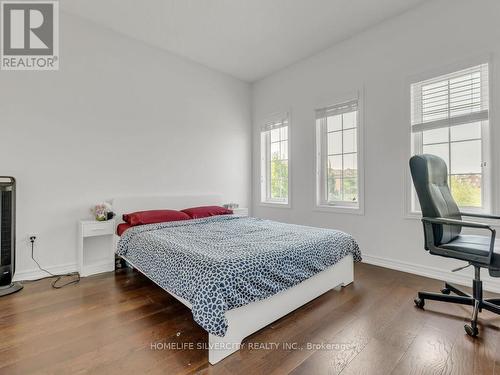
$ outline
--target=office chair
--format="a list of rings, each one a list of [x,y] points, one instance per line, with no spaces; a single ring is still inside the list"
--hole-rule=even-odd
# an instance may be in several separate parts
[[[447,166],[444,160],[434,155],[425,154],[412,156],[409,163],[414,186],[417,193],[421,208],[424,233],[424,247],[431,254],[465,261],[469,264],[452,271],[454,272],[469,266],[474,266],[473,292],[472,296],[460,290],[452,284],[446,283],[441,293],[418,292],[418,296],[414,301],[417,307],[423,309],[426,300],[432,300],[473,306],[471,323],[464,326],[466,333],[474,338],[479,332],[477,326],[478,313],[484,309],[500,315],[500,298],[494,299],[483,299],[483,289],[480,274],[481,268],[487,268],[491,277],[500,277],[500,254],[494,253],[494,247],[496,231],[489,225],[481,223],[462,220],[462,216],[489,219],[500,219],[500,216],[461,212],[451,194],[448,184]],[[460,234],[463,227],[489,231],[489,236]]]

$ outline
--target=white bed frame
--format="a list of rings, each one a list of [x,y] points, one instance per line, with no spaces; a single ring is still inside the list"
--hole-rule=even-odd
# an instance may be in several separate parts
[[[297,285],[263,300],[255,302],[227,311],[225,315],[228,322],[228,329],[224,338],[209,334],[209,362],[213,365],[240,349],[241,344],[244,338],[284,316],[328,291],[339,286],[345,286],[353,282],[353,259],[350,254],[333,266],[317,274]],[[209,205],[220,205],[222,201],[221,195],[209,194],[210,195],[146,196],[138,196],[121,197],[113,199],[113,208],[117,216],[117,222],[121,221],[122,214],[141,210],[160,209],[180,209],[194,206]],[[184,299],[167,290],[165,290],[186,306],[191,309],[190,303]],[[145,273],[126,258],[124,259],[147,277]],[[115,243],[119,238],[115,235]]]

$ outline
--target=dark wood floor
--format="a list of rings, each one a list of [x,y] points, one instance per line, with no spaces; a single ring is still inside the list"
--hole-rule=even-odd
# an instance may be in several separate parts
[[[331,291],[246,339],[243,349],[214,366],[207,364],[207,350],[189,350],[182,345],[207,345],[207,334],[193,321],[189,310],[141,275],[132,271],[121,271],[83,279],[79,285],[53,290],[47,280],[26,284],[23,292],[0,299],[0,374],[164,374],[187,373],[222,374],[418,374],[500,374],[500,317],[487,312],[481,314],[480,338],[474,340],[464,334],[463,325],[470,313],[467,307],[428,302],[424,311],[414,308],[412,300],[418,289],[440,290],[441,282],[365,264],[357,264],[354,283],[339,291]],[[162,346],[170,345],[171,349],[160,350]],[[151,347],[152,343],[159,343],[156,350]]]

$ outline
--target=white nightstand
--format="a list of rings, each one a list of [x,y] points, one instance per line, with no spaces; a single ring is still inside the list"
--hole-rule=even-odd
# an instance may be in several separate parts
[[[111,220],[107,221],[81,220],[78,225],[78,252],[77,256],[78,260],[78,269],[81,276],[88,276],[104,272],[114,271],[115,267],[115,258],[113,246],[114,242],[115,221]]]
[[[232,209],[233,213],[233,215],[243,217],[247,217],[249,215],[249,211],[248,208],[234,208],[236,209]]]

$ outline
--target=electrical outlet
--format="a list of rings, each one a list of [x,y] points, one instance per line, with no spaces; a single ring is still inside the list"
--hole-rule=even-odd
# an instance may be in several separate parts
[[[33,233],[32,233],[28,235],[28,241],[29,243],[34,242],[37,240],[38,236],[37,234]]]

